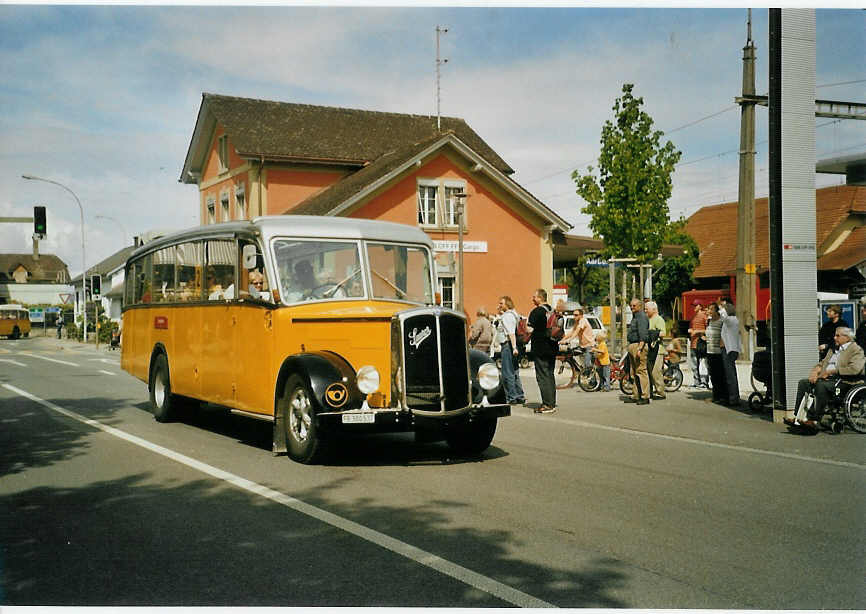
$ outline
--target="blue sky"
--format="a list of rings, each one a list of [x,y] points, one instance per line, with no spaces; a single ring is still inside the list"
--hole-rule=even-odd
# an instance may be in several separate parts
[[[79,212],[74,200],[60,188],[19,178],[24,173],[50,178],[69,186],[81,199],[85,212],[88,265],[109,256],[134,235],[156,228],[180,228],[198,224],[197,188],[177,183],[203,92],[295,102],[419,114],[435,114],[435,26],[450,28],[442,37],[442,115],[463,117],[516,171],[514,178],[575,226],[574,234],[589,234],[569,172],[592,162],[598,153],[600,131],[624,82],[631,82],[657,124],[683,153],[670,205],[674,216],[692,214],[699,206],[736,200],[739,111],[732,100],[741,90],[741,57],[746,34],[746,8],[597,8],[415,7],[11,5],[0,2],[0,216],[30,216],[34,203],[48,206],[49,238],[40,244],[41,253],[57,253],[76,272],[81,272]],[[866,11],[855,9],[817,10],[817,98],[866,102]],[[818,159],[866,152],[866,122],[815,119]],[[767,9],[754,9],[753,34],[757,47],[757,91],[767,92]],[[757,109],[757,196],[767,195],[766,109]],[[29,226],[0,225],[0,251],[30,251]],[[817,186],[841,183],[840,177],[818,175]]]

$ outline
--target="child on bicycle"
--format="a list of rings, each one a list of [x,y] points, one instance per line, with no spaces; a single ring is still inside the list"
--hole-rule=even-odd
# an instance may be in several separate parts
[[[607,335],[605,329],[596,333],[596,345],[591,350],[595,357],[597,362],[600,367],[600,371],[602,378],[602,383],[601,390],[607,392],[611,390],[610,381],[610,358],[608,349],[606,343],[606,339]]]

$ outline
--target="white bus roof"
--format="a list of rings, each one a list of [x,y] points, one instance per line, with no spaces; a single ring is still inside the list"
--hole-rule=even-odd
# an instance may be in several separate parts
[[[141,247],[130,255],[130,259],[159,248],[186,240],[202,239],[209,237],[243,235],[259,235],[267,242],[273,237],[283,236],[303,238],[318,238],[385,241],[391,242],[424,244],[432,249],[432,239],[418,227],[399,223],[363,219],[323,216],[285,215],[257,217],[250,221],[238,221],[207,225],[193,228],[163,236]]]

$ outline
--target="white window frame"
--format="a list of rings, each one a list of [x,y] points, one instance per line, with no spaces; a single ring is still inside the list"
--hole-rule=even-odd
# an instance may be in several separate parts
[[[444,179],[417,179],[417,199],[418,225],[423,228],[453,230],[457,230],[456,213],[456,204],[451,195],[456,192],[466,193],[466,180]],[[433,190],[434,211],[432,216],[429,215],[429,196],[429,190]],[[468,203],[464,201],[463,216],[463,229],[467,229],[467,217]],[[422,202],[422,189],[425,196]]]
[[[439,192],[439,180],[429,180],[419,179],[416,188],[417,199],[418,225],[424,227],[438,227],[438,210]],[[433,190],[433,201],[432,216],[430,215],[429,204],[430,200],[429,195],[429,190]]]
[[[437,275],[437,286],[441,299],[442,306],[453,309],[458,302],[457,297],[456,275]],[[445,285],[446,280],[449,282],[450,288],[451,300],[446,300]]]
[[[230,210],[230,199],[228,191],[224,191],[220,193],[221,215],[221,222],[231,221]]]
[[[228,139],[227,135],[221,135],[218,139],[217,147],[219,170],[220,174],[228,171],[229,167]]]
[[[206,224],[212,224],[216,223],[216,210],[215,206],[216,202],[215,198],[212,196],[208,196],[206,199]]]
[[[247,218],[246,210],[245,187],[243,183],[235,185],[235,201],[236,219],[242,220]]]

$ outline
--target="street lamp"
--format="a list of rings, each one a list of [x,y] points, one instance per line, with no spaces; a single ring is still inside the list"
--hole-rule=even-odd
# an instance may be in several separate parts
[[[58,182],[53,180],[25,174],[21,177],[26,180],[42,181],[56,185],[68,191],[73,197],[78,205],[80,211],[81,227],[82,270],[82,291],[84,307],[83,312],[83,324],[84,342],[87,343],[87,311],[86,288],[86,277],[85,242],[85,232],[83,208],[79,199],[75,193],[68,187]]]
[[[126,231],[124,226],[116,219],[112,217],[108,216],[99,215],[95,215],[94,218],[97,219],[103,219],[111,221],[118,225],[123,233],[124,242],[123,243],[124,247],[128,246],[127,245],[127,237],[128,235]]]

